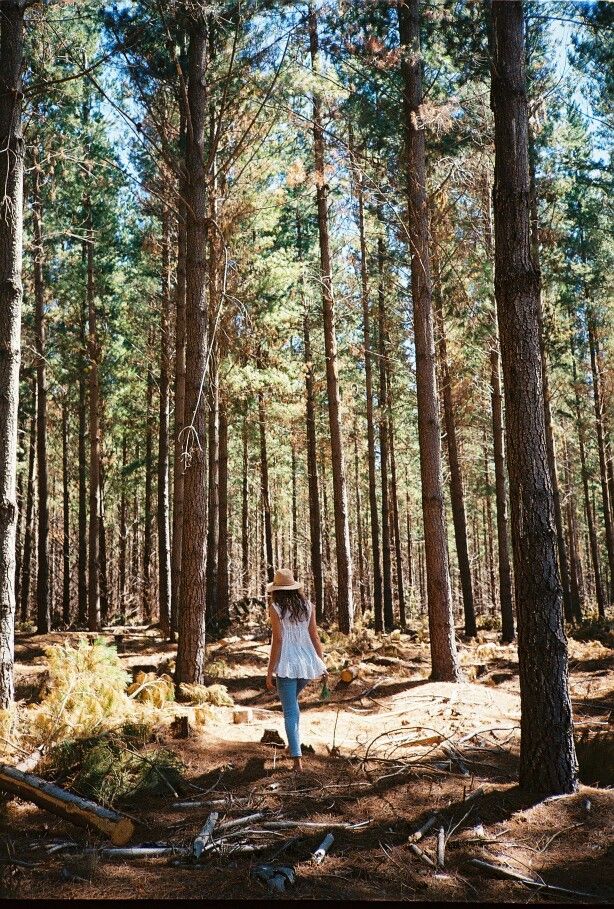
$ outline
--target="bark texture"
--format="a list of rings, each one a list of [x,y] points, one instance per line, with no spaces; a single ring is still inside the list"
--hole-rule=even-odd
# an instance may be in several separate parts
[[[567,644],[563,626],[562,593],[557,560],[553,497],[547,450],[540,343],[539,271],[530,246],[530,188],[528,142],[528,114],[524,61],[523,3],[495,1],[492,5],[491,103],[495,119],[495,181],[494,185],[495,283],[505,394],[514,564],[519,646],[519,668],[522,712],[521,723],[520,785],[527,790],[554,795],[577,790],[577,769],[568,681]]]
[[[432,671],[433,680],[458,681],[461,675],[454,630],[444,508],[441,456],[441,434],[436,381],[426,177],[425,131],[420,128],[419,118],[422,96],[419,5],[418,0],[406,0],[398,5],[399,32],[402,55],[401,65],[408,202],[407,238],[411,252],[411,281],[416,359],[416,372],[424,541]]]
[[[206,516],[206,399],[202,392],[205,370],[207,337],[206,274],[205,252],[207,247],[207,192],[205,168],[205,133],[207,122],[207,31],[204,13],[189,20],[188,83],[189,128],[187,137],[186,160],[187,231],[186,238],[186,325],[187,329],[184,426],[181,431],[182,443],[188,449],[184,473],[184,499],[181,577],[179,604],[176,682],[204,682],[206,590],[205,575]]]

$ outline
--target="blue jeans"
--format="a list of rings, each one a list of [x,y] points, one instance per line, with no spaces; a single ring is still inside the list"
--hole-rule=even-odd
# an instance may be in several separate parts
[[[281,701],[287,738],[291,757],[296,758],[301,757],[301,749],[299,728],[300,714],[298,696],[308,683],[307,679],[286,678],[277,676],[276,681],[278,693]]]

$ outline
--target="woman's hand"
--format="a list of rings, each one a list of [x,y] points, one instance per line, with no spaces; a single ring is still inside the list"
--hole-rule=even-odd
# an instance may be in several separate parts
[[[269,690],[273,690],[275,689],[275,685],[273,679],[272,674],[269,673],[266,678],[266,688]]]

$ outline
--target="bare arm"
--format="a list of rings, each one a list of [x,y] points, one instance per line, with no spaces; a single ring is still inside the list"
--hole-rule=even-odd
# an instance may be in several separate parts
[[[312,609],[309,625],[309,632],[311,640],[320,659],[324,659],[322,647],[316,623],[315,609]]]
[[[270,684],[272,688],[272,676],[280,656],[282,632],[280,619],[277,613],[273,607],[269,605],[268,613],[272,628],[272,637],[270,654],[267,672],[267,686]]]

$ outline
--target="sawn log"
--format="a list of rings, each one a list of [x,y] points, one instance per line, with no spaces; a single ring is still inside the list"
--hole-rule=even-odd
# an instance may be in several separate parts
[[[126,845],[134,834],[135,826],[133,821],[127,817],[67,791],[56,785],[34,775],[4,764],[0,764],[0,788],[36,805],[77,825],[94,827],[109,837],[114,845],[121,846]]]

